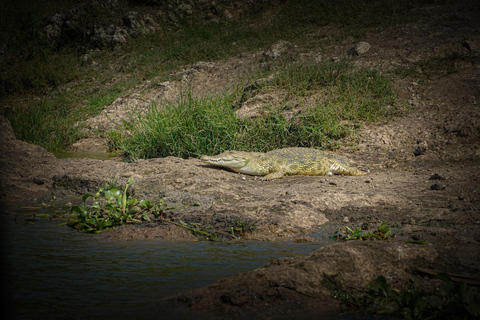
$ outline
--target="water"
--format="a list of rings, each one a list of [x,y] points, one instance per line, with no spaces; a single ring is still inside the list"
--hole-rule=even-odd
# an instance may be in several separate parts
[[[7,294],[10,298],[9,305],[19,319],[158,319],[181,318],[182,312],[187,319],[188,309],[161,299],[188,289],[204,286],[226,276],[251,270],[265,264],[274,258],[308,253],[319,248],[321,243],[215,242],[169,242],[158,240],[108,242],[100,241],[96,235],[79,233],[66,226],[58,226],[62,221],[39,220],[33,223],[27,221],[25,215],[19,216],[16,223],[13,218],[21,209],[9,207],[7,213],[1,215],[4,265],[2,272],[6,281]]]

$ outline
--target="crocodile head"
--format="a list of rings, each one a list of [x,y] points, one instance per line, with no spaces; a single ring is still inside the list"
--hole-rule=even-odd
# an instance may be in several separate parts
[[[255,160],[260,159],[263,154],[261,153],[250,152],[234,151],[226,151],[218,155],[212,156],[207,156],[205,155],[200,158],[201,161],[210,164],[223,167],[228,168],[234,171],[254,175],[264,175],[265,173],[259,171],[258,165]]]

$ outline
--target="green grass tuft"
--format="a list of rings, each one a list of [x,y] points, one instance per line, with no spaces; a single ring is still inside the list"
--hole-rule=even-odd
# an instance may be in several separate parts
[[[230,97],[221,97],[214,99],[198,99],[189,94],[185,94],[177,104],[169,103],[161,107],[155,104],[148,113],[133,123],[129,124],[131,133],[127,135],[123,135],[118,132],[111,132],[110,136],[114,145],[118,146],[133,158],[165,157],[171,155],[179,157],[195,157],[208,152],[219,152],[230,146],[239,125],[234,113],[230,107],[232,102]]]

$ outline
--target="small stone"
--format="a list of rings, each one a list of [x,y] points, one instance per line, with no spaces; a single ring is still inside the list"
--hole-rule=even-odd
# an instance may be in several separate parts
[[[441,185],[437,183],[436,183],[432,185],[431,185],[430,189],[433,190],[442,190],[446,188],[446,186],[445,185]]]
[[[287,41],[281,40],[277,40],[270,45],[262,54],[261,62],[265,62],[282,59],[286,60],[293,59],[293,55],[294,45]]]
[[[426,141],[425,141],[418,143],[415,147],[413,152],[415,156],[417,156],[425,154],[428,149],[428,146]]]
[[[363,54],[370,50],[371,46],[368,42],[364,42],[362,41],[357,43],[351,48],[350,48],[347,54],[350,56],[358,56]]]
[[[344,217],[343,220],[344,223],[349,223],[349,218],[348,217]]]
[[[33,178],[33,182],[38,185],[43,185],[44,183],[44,181],[40,179],[36,178]]]
[[[445,180],[445,178],[436,173],[432,175],[429,179],[430,180]]]

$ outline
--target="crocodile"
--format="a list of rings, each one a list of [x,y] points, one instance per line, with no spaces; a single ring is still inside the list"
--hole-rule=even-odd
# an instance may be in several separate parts
[[[280,179],[286,175],[330,175],[337,174],[355,176],[359,176],[367,174],[351,166],[347,158],[334,153],[310,148],[302,148],[285,148],[271,151],[266,153],[254,152],[232,151],[226,151],[215,156],[202,155],[200,159],[202,162],[227,168],[237,172],[249,175],[263,176],[264,180]]]

